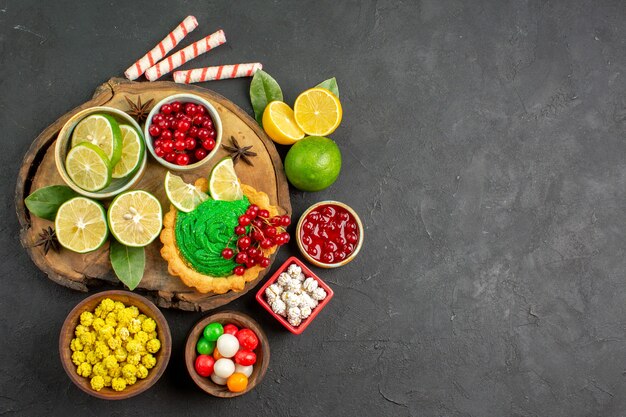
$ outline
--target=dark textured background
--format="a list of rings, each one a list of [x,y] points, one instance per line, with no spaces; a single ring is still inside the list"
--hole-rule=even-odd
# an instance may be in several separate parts
[[[622,1],[301,1],[295,2],[193,1],[123,1],[89,2],[0,0],[0,175],[2,179],[0,322],[0,415],[170,415],[181,414],[297,416],[626,416],[626,133],[626,4]],[[57,117],[90,98],[95,87],[121,72],[188,14],[195,14],[202,25],[190,37],[195,40],[221,27],[226,31],[228,43],[186,66],[258,61],[279,81],[290,104],[301,91],[333,75],[339,80],[345,120],[333,136],[343,152],[343,172],[336,184],[319,194],[291,193],[295,217],[317,200],[334,198],[354,206],[367,226],[363,252],[350,266],[319,273],[335,289],[336,297],[301,337],[290,335],[254,302],[252,292],[229,306],[255,315],[270,336],[273,360],[264,382],[250,394],[230,402],[209,397],[196,389],[183,368],[182,350],[187,330],[202,314],[166,310],[174,341],[172,360],[163,378],[143,396],[120,403],[97,401],[76,389],[63,372],[55,349],[64,315],[86,295],[59,287],[40,273],[19,245],[12,197],[19,164],[31,141]],[[247,79],[204,83],[250,112]],[[297,251],[294,245],[280,253],[281,260]]]

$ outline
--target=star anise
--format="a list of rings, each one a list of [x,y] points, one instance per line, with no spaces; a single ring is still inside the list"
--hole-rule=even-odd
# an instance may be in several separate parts
[[[251,166],[254,166],[251,160],[252,157],[257,156],[256,152],[251,151],[252,146],[240,146],[237,140],[231,135],[231,146],[223,144],[221,145],[225,150],[229,152],[233,160],[233,163],[236,164],[240,158],[242,160],[247,164]]]
[[[136,103],[132,102],[128,97],[124,97],[128,103],[130,107],[127,113],[137,120],[140,124],[141,122],[145,121],[149,113],[150,107],[154,100],[152,99],[148,100],[146,103],[142,103],[141,96],[138,96]]]
[[[31,246],[35,247],[39,246],[43,246],[44,255],[46,255],[51,248],[55,252],[59,252],[60,246],[55,231],[52,227],[48,226],[47,228],[43,228],[39,235],[39,239]]]

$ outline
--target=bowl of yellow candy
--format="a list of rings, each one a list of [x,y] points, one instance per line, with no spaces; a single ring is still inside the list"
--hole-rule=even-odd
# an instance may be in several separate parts
[[[59,350],[63,367],[74,384],[87,393],[98,398],[112,400],[121,400],[140,394],[152,386],[164,372],[171,354],[171,334],[165,318],[157,307],[147,299],[131,292],[115,290],[101,292],[88,297],[76,306],[68,315],[62,327],[59,342]]]

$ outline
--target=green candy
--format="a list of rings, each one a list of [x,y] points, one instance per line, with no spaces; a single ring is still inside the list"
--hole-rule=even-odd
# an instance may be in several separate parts
[[[219,337],[224,333],[224,330],[222,324],[215,322],[211,323],[205,327],[203,334],[205,339],[208,341],[212,342],[216,342]]]
[[[213,352],[216,345],[216,342],[207,340],[205,337],[201,337],[198,341],[196,347],[198,353],[204,355],[211,355]]]

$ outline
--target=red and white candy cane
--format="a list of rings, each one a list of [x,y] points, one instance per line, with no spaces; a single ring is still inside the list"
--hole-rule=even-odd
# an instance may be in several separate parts
[[[215,66],[183,71],[175,71],[173,75],[175,83],[185,83],[185,84],[215,80],[228,79],[253,76],[252,75],[257,71],[262,69],[262,63],[243,63],[241,64]]]
[[[145,75],[148,80],[153,81],[170,72],[187,62],[197,57],[226,42],[225,34],[223,30],[219,30],[175,53],[153,66],[146,70]]]
[[[129,80],[133,80],[141,76],[145,71],[163,58],[173,49],[191,32],[198,26],[198,22],[194,16],[188,16],[158,44],[150,51],[137,61],[125,71],[125,75]]]

